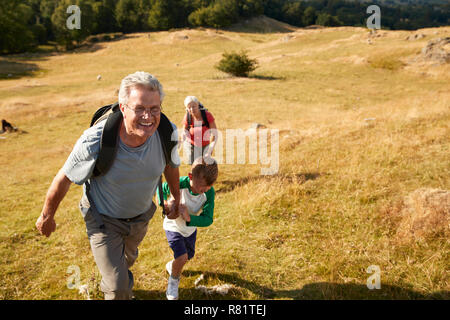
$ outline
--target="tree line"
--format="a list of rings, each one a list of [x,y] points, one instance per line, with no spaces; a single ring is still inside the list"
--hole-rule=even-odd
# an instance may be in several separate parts
[[[16,53],[35,50],[39,45],[55,42],[69,49],[80,43],[90,35],[118,32],[126,33],[146,31],[168,30],[174,28],[201,27],[225,28],[238,21],[256,16],[263,15],[300,27],[316,24],[326,26],[364,26],[369,15],[365,12],[368,4],[353,0],[176,0],[0,0],[0,54]],[[380,0],[382,28],[414,30],[420,28],[450,25],[450,3],[446,2],[427,5],[422,3],[402,5],[392,0]],[[65,24],[70,15],[66,10],[71,5],[77,5],[81,11],[81,28],[69,30]],[[376,0],[369,4],[377,4]]]

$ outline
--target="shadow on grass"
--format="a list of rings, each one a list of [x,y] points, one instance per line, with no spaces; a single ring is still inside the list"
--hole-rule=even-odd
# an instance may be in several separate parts
[[[25,62],[18,61],[13,59],[3,58],[0,57],[0,79],[16,79],[25,76],[30,76],[34,74],[39,69],[37,65],[33,63]]]
[[[400,300],[433,299],[449,299],[450,295],[450,291],[444,291],[434,292],[430,294],[423,294],[413,290],[397,286],[381,284],[381,288],[372,290],[368,289],[366,285],[356,284],[347,284],[323,282],[308,284],[297,290],[284,290],[276,291],[276,296],[280,298],[290,298],[296,300],[304,299],[313,300]]]
[[[282,299],[305,300],[389,300],[442,299],[450,299],[450,291],[444,291],[434,292],[430,294],[424,294],[408,289],[397,286],[387,285],[381,284],[381,289],[369,290],[366,285],[356,284],[346,284],[323,282],[308,284],[299,289],[287,290],[275,290],[240,278],[235,273],[231,274],[186,270],[182,272],[184,277],[195,277],[203,274],[206,282],[209,278],[217,280],[221,283],[228,283],[233,285],[234,289],[229,291],[227,295],[214,294],[206,295],[194,287],[187,289],[180,288],[179,294],[181,299],[195,300],[214,299],[238,300],[244,298],[242,288],[251,292],[256,296],[256,299]],[[140,290],[136,290],[135,293],[136,298],[141,300],[154,299],[165,299],[165,292]]]
[[[268,75],[266,75],[252,74],[248,76],[248,78],[262,80],[286,80],[286,77],[279,77]]]
[[[100,40],[86,42],[72,50],[63,51],[59,51],[55,49],[42,51],[20,53],[18,54],[11,54],[0,56],[0,80],[17,79],[27,76],[37,76],[41,73],[45,72],[47,70],[42,70],[35,64],[31,61],[42,61],[47,60],[49,56],[64,54],[92,53],[105,48],[106,43],[139,37],[135,35],[121,35],[107,40]]]
[[[254,183],[254,182],[271,180],[276,179],[282,179],[286,181],[286,183],[295,183],[300,184],[305,182],[309,180],[314,180],[318,178],[320,174],[316,172],[311,172],[309,173],[299,173],[290,175],[282,174],[278,174],[267,176],[260,175],[241,178],[237,180],[230,180],[218,181],[215,187],[216,193],[228,192],[232,191],[237,187],[242,186],[251,182]]]
[[[67,51],[67,53],[92,53],[105,48],[106,43],[115,42],[128,39],[138,38],[138,35],[133,35],[125,34],[119,35],[113,38],[107,38],[109,39],[104,38],[107,34],[105,35],[96,35],[90,36],[86,42],[70,51]],[[102,36],[104,37],[97,37]]]

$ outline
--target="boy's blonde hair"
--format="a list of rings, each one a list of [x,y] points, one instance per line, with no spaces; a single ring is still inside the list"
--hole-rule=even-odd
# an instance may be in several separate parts
[[[192,165],[191,170],[193,177],[198,178],[204,179],[206,184],[209,186],[213,185],[217,179],[218,175],[218,166],[216,161],[212,158],[208,158],[206,162],[203,157],[199,157],[194,161]]]

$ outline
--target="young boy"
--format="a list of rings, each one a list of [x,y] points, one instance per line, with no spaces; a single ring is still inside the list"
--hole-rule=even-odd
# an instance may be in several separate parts
[[[192,259],[195,253],[195,246],[197,231],[197,227],[206,227],[212,224],[213,220],[214,202],[215,192],[212,186],[216,180],[218,175],[218,167],[216,161],[211,158],[204,159],[201,156],[192,163],[191,171],[188,176],[180,177],[180,191],[181,197],[179,210],[180,216],[175,219],[169,219],[165,217],[163,225],[170,248],[174,251],[174,260],[170,261],[166,264],[166,269],[169,274],[168,286],[166,294],[168,300],[178,300],[178,289],[181,273],[184,266],[188,260]],[[167,201],[170,191],[166,181],[162,186],[165,206],[170,207],[171,201]]]

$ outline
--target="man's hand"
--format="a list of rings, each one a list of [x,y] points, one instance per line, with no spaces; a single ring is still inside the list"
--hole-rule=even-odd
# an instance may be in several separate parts
[[[168,219],[174,219],[178,218],[179,214],[179,202],[175,201],[173,198],[167,202],[167,205],[165,202],[165,206],[166,214]]]
[[[41,214],[37,220],[35,225],[41,234],[42,235],[46,235],[44,236],[49,237],[51,233],[55,231],[56,229],[56,224],[54,218],[50,216],[45,216],[42,212]]]
[[[51,185],[47,193],[43,209],[40,215],[35,224],[36,227],[42,235],[49,237],[51,233],[55,231],[56,227],[54,216],[59,205],[69,189],[72,182],[67,178],[62,170],[60,170],[53,180]]]

